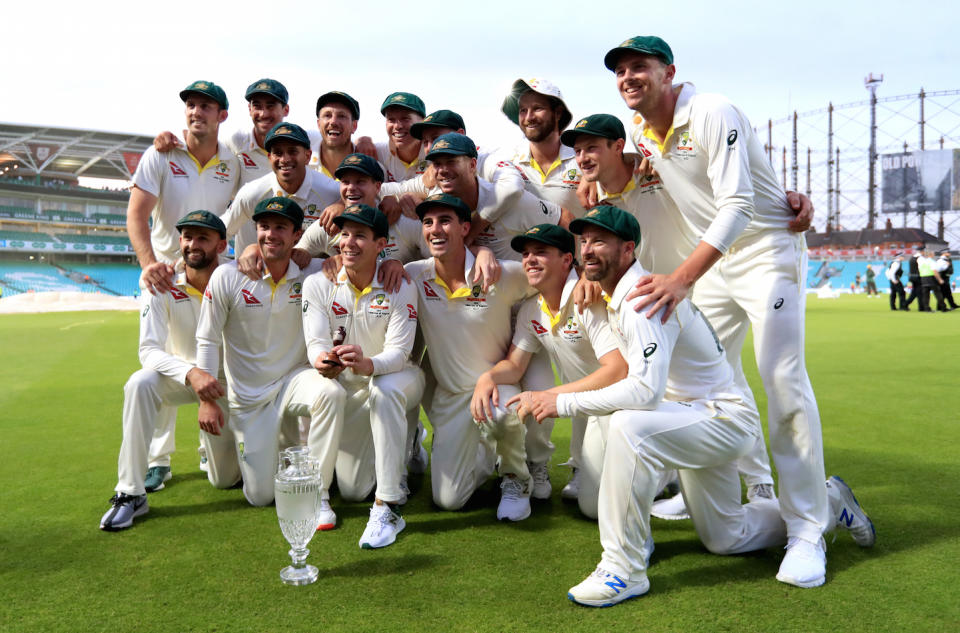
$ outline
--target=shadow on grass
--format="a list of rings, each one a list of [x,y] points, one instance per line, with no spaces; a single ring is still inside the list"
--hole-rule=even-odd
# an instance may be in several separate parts
[[[373,557],[357,560],[321,571],[322,576],[331,577],[359,578],[373,576],[405,575],[415,571],[426,569],[437,564],[439,557],[425,554],[408,554],[397,556],[389,556],[378,551]],[[362,555],[370,552],[366,550],[360,550]]]

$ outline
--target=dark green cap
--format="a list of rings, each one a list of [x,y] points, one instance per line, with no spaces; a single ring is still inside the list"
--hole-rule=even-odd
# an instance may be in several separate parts
[[[422,139],[422,132],[425,127],[435,127],[448,128],[454,131],[462,129],[465,131],[465,126],[462,117],[458,114],[450,110],[439,110],[427,115],[423,121],[413,124],[410,129],[411,135],[418,139]]]
[[[357,204],[346,207],[343,213],[333,219],[334,224],[342,229],[345,221],[352,221],[370,227],[373,231],[375,237],[388,237],[389,233],[389,224],[387,218],[382,212],[375,208],[365,204]]]
[[[180,233],[184,227],[191,226],[206,228],[211,229],[217,232],[221,239],[226,239],[226,228],[221,219],[212,213],[206,210],[197,210],[189,213],[179,220],[175,226]]]
[[[228,99],[223,89],[214,83],[209,81],[199,80],[192,83],[179,93],[181,100],[185,101],[190,93],[197,93],[209,97],[219,104],[222,109],[228,109]]]
[[[359,153],[352,153],[345,157],[335,171],[334,176],[339,180],[344,172],[350,170],[358,171],[367,175],[377,181],[382,183],[384,180],[384,173],[378,162],[373,158],[367,155]]]
[[[527,242],[532,241],[540,242],[557,248],[562,252],[575,254],[575,239],[572,233],[555,224],[546,223],[537,225],[529,229],[524,233],[513,237],[510,243],[512,249],[518,253],[522,253]]]
[[[380,110],[382,115],[388,107],[394,106],[406,108],[418,114],[422,117],[426,116],[425,106],[422,100],[417,96],[411,93],[405,92],[394,92],[385,98]]]
[[[294,225],[294,229],[300,229],[302,225],[304,216],[302,208],[292,199],[283,197],[272,197],[260,201],[256,206],[251,219],[256,220],[260,217],[267,215],[277,215],[289,219]]]
[[[587,224],[593,224],[613,233],[625,241],[631,241],[639,245],[641,235],[638,221],[629,213],[617,207],[608,205],[603,205],[590,210],[584,217],[571,221],[569,228],[572,233],[579,235]]]
[[[245,94],[246,100],[250,101],[254,94],[265,94],[274,97],[283,104],[288,104],[288,92],[284,85],[277,81],[269,78],[263,78],[249,85]]]
[[[571,128],[561,133],[561,141],[564,145],[573,147],[578,137],[582,134],[597,136],[613,140],[626,138],[625,129],[622,122],[615,116],[607,114],[594,114],[581,119]]]
[[[308,149],[311,148],[310,140],[305,130],[299,126],[295,124],[284,122],[279,122],[266,135],[264,143],[264,148],[269,151],[271,146],[274,141],[284,139],[289,140]]]
[[[441,135],[435,140],[425,158],[429,160],[440,155],[462,155],[474,158],[478,156],[475,143],[467,136],[455,132]]]
[[[320,96],[317,101],[316,108],[316,115],[319,116],[320,111],[323,106],[331,102],[340,103],[348,107],[352,114],[354,120],[358,120],[360,116],[360,110],[358,102],[352,97],[346,93],[339,91],[331,91]]]
[[[634,52],[656,57],[666,64],[674,64],[674,59],[672,50],[664,40],[656,36],[635,36],[623,42],[617,47],[609,51],[604,58],[604,64],[611,71],[615,70],[620,55],[624,52]]]
[[[459,198],[450,194],[442,193],[438,193],[428,197],[416,207],[416,213],[422,222],[425,213],[435,206],[444,206],[455,210],[461,222],[467,222],[471,220],[472,213],[468,206]]]

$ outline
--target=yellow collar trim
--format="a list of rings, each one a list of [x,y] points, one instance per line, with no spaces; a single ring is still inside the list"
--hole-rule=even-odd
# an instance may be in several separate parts
[[[472,290],[470,286],[466,285],[452,292],[445,282],[437,275],[434,280],[436,284],[442,287],[446,294],[447,300],[451,299],[462,298],[471,296]]]
[[[659,141],[654,133],[648,125],[644,122],[643,136],[653,141],[657,146],[662,156],[664,149],[674,132],[674,128],[672,124],[663,140],[663,142]]]
[[[215,154],[206,164],[201,166],[197,158],[188,150],[187,153],[190,158],[196,166],[198,170],[198,173],[202,173],[207,169],[220,163],[219,154]]]
[[[184,284],[183,288],[188,295],[194,296],[202,300],[203,295],[200,291],[189,284]]]
[[[276,283],[272,277],[267,277],[266,280],[270,285],[271,289],[271,301],[272,301],[277,290],[281,286],[287,283],[286,275]]]
[[[541,311],[547,318],[550,324],[550,330],[553,331],[560,322],[562,317],[563,309],[559,309],[556,314],[551,313],[549,306],[541,294],[538,296]]]
[[[536,160],[531,155],[531,166],[541,175],[541,184],[545,183],[550,173],[561,166],[562,162],[559,156],[552,164],[546,172],[544,172]]]

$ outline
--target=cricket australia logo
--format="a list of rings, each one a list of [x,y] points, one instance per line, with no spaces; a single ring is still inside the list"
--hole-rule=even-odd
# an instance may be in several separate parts
[[[385,294],[381,293],[376,295],[368,308],[368,313],[377,317],[388,315],[390,310],[390,303],[388,298]]]

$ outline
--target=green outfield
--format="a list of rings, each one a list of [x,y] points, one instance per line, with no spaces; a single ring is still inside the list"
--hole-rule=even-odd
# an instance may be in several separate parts
[[[569,422],[557,422],[553,499],[535,504],[532,517],[518,524],[500,524],[494,519],[499,490],[492,479],[462,512],[437,512],[429,502],[429,480],[414,481],[415,493],[405,508],[407,527],[395,545],[383,550],[360,550],[357,545],[370,506],[333,501],[341,521],[335,531],[316,535],[309,560],[320,568],[320,581],[301,589],[280,584],[277,572],[289,561],[273,508],[248,507],[239,489],[213,490],[197,467],[196,407],[181,408],[172,481],[150,497],[151,511],[123,533],[102,533],[97,526],[115,486],[123,382],[137,367],[137,313],[66,313],[0,317],[0,385],[0,631],[320,631],[824,631],[955,631],[960,629],[960,603],[953,591],[960,583],[960,461],[957,457],[960,414],[960,314],[892,313],[883,300],[844,296],[834,300],[809,300],[806,357],[823,419],[827,473],[840,475],[851,485],[877,526],[878,540],[873,550],[860,550],[844,532],[828,545],[828,583],[819,589],[797,589],[774,581],[782,551],[727,557],[712,556],[701,547],[689,522],[652,521],[656,543],[649,595],[610,609],[587,609],[568,602],[565,591],[594,569],[601,552],[596,524],[580,517],[575,506],[559,499],[559,487],[566,481]],[[763,413],[766,405],[750,354],[745,361]]]

